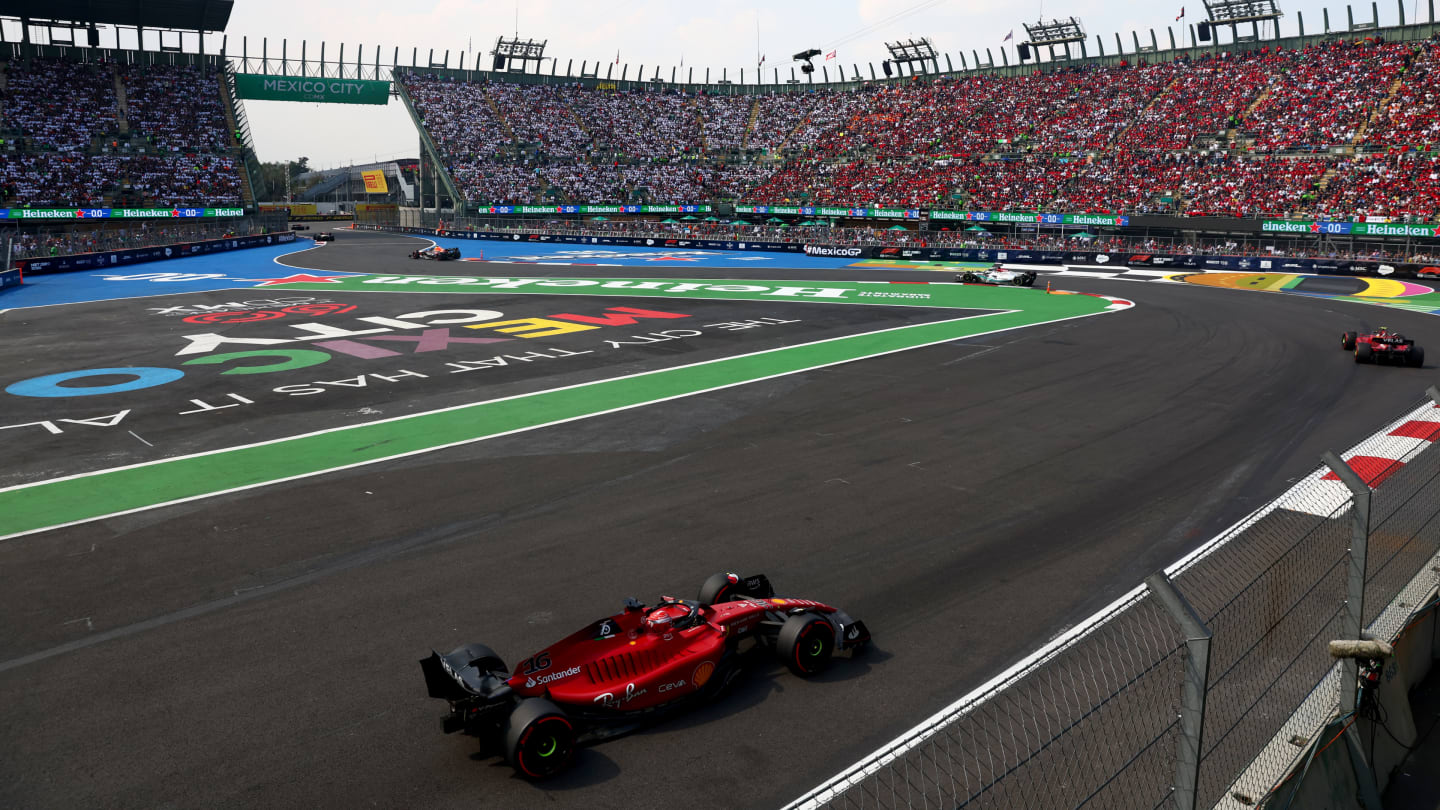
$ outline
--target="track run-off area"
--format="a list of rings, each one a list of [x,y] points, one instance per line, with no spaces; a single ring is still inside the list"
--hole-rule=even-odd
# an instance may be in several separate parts
[[[939,273],[778,254],[577,255],[571,245],[485,247],[485,262],[427,263],[406,258],[427,239],[344,231],[320,249],[270,248],[69,276],[41,276],[0,298],[0,450],[0,728],[11,745],[0,763],[0,804],[7,806],[335,806],[778,807],[962,695],[1307,474],[1325,449],[1344,449],[1414,404],[1435,371],[1355,365],[1338,347],[1339,333],[1383,324],[1435,347],[1440,331],[1419,288],[1415,306],[1383,309],[1340,300],[1366,288],[1303,289],[1303,282],[1169,283],[1058,275],[1040,279],[1067,293],[955,284]],[[416,662],[431,650],[484,641],[512,664],[634,597],[692,596],[705,576],[718,570],[768,574],[780,592],[838,603],[872,629],[874,649],[809,681],[763,666],[717,704],[583,751],[570,773],[532,785],[461,737],[443,735]]]

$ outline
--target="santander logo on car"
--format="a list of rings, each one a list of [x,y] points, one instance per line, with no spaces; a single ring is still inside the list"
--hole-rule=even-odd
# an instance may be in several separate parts
[[[579,666],[575,666],[568,669],[540,676],[528,678],[524,686],[531,688],[567,678],[577,674],[582,670]]]

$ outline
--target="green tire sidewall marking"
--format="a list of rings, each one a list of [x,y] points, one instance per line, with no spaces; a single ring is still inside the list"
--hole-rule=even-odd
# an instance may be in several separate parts
[[[0,538],[17,535],[422,452],[699,393],[980,334],[1105,313],[1109,300],[1083,295],[1049,295],[1024,289],[924,285],[917,288],[936,298],[920,306],[1008,311],[894,328],[451,408],[245,446],[21,485],[0,491]],[[697,297],[775,301],[784,299],[744,293],[665,295],[664,291],[615,289],[601,293],[614,296]],[[915,287],[831,282],[757,282],[753,284],[897,291]],[[802,298],[831,304],[906,305],[907,299],[868,298],[854,301]],[[597,294],[594,288],[559,288],[524,290],[536,294]],[[334,290],[340,285],[296,284],[286,288]],[[464,289],[450,286],[426,290],[454,294]],[[728,283],[720,279],[694,283]]]

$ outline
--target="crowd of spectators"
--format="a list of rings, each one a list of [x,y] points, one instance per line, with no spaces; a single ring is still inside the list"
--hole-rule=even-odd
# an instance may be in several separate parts
[[[1281,79],[1267,86],[1267,95],[1248,112],[1239,127],[1254,138],[1256,151],[1275,152],[1302,150],[1320,152],[1331,146],[1352,143],[1362,127],[1388,93],[1390,87],[1413,53],[1407,43],[1385,44],[1339,41],[1298,51],[1284,51],[1275,75]]]
[[[1432,155],[1423,157],[1399,154],[1380,158],[1346,160],[1338,164],[1313,206],[1316,215],[1323,218],[1361,216],[1431,222],[1440,217],[1440,159]]]
[[[36,59],[31,61],[11,60],[5,64],[5,89],[0,94],[0,121],[11,137],[23,139],[31,149],[67,152],[80,152],[89,149],[93,137],[114,131],[117,127],[117,101],[111,65]]]
[[[116,184],[116,174],[122,160],[116,155],[90,155],[79,151],[57,152],[40,151],[7,153],[0,154],[0,198],[12,202],[45,207],[85,206],[98,207],[107,201]]]
[[[230,141],[215,74],[205,75],[194,66],[153,66],[125,65],[119,74],[126,91],[126,116],[131,130],[143,136],[158,150],[175,153],[222,152],[228,149]]]
[[[1401,85],[1388,103],[1384,104],[1359,140],[1360,145],[1372,149],[1430,148],[1440,141],[1440,93],[1435,82],[1440,78],[1440,42],[1412,43],[1413,58],[1402,71]]]
[[[1429,149],[1440,130],[1440,100],[1430,78],[1440,55],[1440,42],[1387,43],[1371,38],[1290,49],[1268,45],[1242,52],[1045,70],[1014,77],[968,76],[750,95],[654,90],[598,90],[570,84],[465,83],[415,73],[401,77],[468,199],[499,202],[688,202],[725,198],[759,202],[1017,210],[1253,216],[1356,213],[1406,218],[1433,217],[1440,208],[1428,162],[1389,160],[1381,150]]]
[[[189,66],[125,65],[34,59],[12,60],[3,64],[3,89],[0,93],[0,203],[10,206],[234,206],[242,203],[241,165],[233,150],[217,76]]]

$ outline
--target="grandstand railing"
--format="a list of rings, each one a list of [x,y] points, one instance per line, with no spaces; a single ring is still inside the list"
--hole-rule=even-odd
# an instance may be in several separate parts
[[[1440,431],[1440,405],[1430,397],[1340,458],[1331,456],[1287,492],[1020,663],[790,804],[788,808],[966,808],[1241,808],[1263,803],[1289,770],[1322,743],[1319,731],[1359,705],[1355,662],[1336,663],[1327,650],[1329,640],[1371,637],[1392,642],[1440,581],[1440,451],[1432,446]]]

